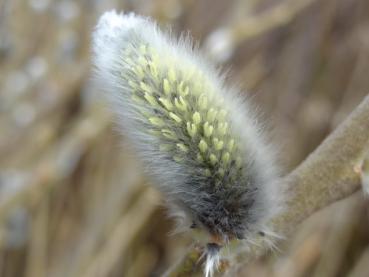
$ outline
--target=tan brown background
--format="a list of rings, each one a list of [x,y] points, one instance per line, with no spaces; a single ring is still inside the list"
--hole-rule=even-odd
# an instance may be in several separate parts
[[[80,0],[0,0],[0,276],[8,277],[19,276],[41,277],[48,276],[158,276],[179,258],[192,239],[185,235],[170,235],[172,222],[166,217],[161,195],[150,188],[137,163],[129,152],[129,144],[117,135],[111,123],[111,116],[96,97],[97,91],[90,83],[90,36],[98,17],[103,11],[114,8],[152,16],[164,25],[171,25],[175,33],[190,31],[207,56],[230,71],[229,80],[238,83],[259,107],[273,140],[279,149],[281,167],[286,173],[301,162],[353,109],[369,91],[369,2],[365,0],[201,0],[120,1]],[[319,213],[302,225],[297,233],[280,246],[280,252],[267,256],[239,271],[241,276],[369,276],[369,231],[368,200],[356,195]]]

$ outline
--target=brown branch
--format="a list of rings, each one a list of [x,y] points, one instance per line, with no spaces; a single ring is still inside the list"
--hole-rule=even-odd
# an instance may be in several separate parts
[[[360,187],[361,183],[360,175],[357,169],[360,165],[364,157],[369,141],[369,95],[364,100],[350,116],[296,169],[283,179],[282,183],[286,186],[286,191],[290,196],[287,205],[287,210],[277,219],[272,223],[276,230],[283,233],[287,233],[295,228],[293,227],[300,223],[314,212],[338,200],[346,197],[350,195]]]
[[[295,229],[297,225],[316,211],[321,209],[338,200],[343,199],[359,189],[361,184],[360,167],[364,158],[369,142],[369,95],[364,100],[348,118],[299,166],[287,176],[281,179],[281,183],[287,198],[286,205],[286,209],[275,218],[270,221],[269,225],[275,232],[286,237]],[[190,260],[193,264],[197,263],[195,254],[198,250],[193,248],[179,264],[168,273],[168,276],[189,276],[193,272],[193,268],[187,268]],[[263,254],[268,248],[267,240],[261,237],[257,237],[256,240],[259,244],[251,246],[245,254],[240,259],[244,262],[251,260]]]

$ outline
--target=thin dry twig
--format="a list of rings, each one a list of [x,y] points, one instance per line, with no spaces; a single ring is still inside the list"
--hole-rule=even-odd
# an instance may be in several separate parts
[[[32,231],[32,238],[28,258],[28,265],[26,277],[46,277],[47,255],[48,227],[48,223],[49,211],[48,209],[49,197],[45,196],[41,201],[37,208],[38,208],[33,222]]]
[[[142,226],[147,223],[149,219],[155,211],[154,207],[158,202],[159,197],[157,192],[148,189],[135,204],[130,213],[124,216],[120,222],[113,231],[110,238],[89,265],[86,270],[81,276],[89,277],[108,276],[111,272],[118,260],[127,249],[132,241],[140,230],[142,230]],[[139,217],[135,216],[138,212],[141,216]]]
[[[284,1],[271,10],[260,15],[245,18],[244,20],[236,24],[232,29],[232,37],[236,45],[246,40],[282,26],[286,25],[291,22],[295,17],[307,7],[312,4],[316,0],[306,0],[304,1]]]
[[[82,152],[86,150],[87,146],[91,145],[98,136],[109,124],[107,118],[96,118],[96,114],[95,116],[87,116],[78,121],[68,136],[67,136],[37,165],[35,170],[32,172],[30,180],[24,187],[4,200],[0,204],[0,221],[16,206],[35,192],[39,193],[45,191],[51,186],[60,180],[62,180],[73,169]]]

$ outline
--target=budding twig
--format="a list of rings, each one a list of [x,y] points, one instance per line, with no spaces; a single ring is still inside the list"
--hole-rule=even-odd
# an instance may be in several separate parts
[[[351,115],[311,154],[308,157],[302,164],[285,177],[281,181],[287,195],[287,207],[281,214],[272,219],[269,223],[275,231],[287,237],[296,227],[301,222],[315,212],[327,206],[336,201],[347,197],[359,189],[361,184],[361,174],[355,169],[361,165],[366,153],[369,143],[369,96],[367,96]],[[262,238],[259,243],[252,248],[240,258],[244,262],[252,260],[265,253],[267,248]],[[180,263],[167,275],[172,276],[189,276],[190,272],[184,263]],[[188,263],[189,258],[194,256],[193,253],[197,250],[192,250],[182,259]]]

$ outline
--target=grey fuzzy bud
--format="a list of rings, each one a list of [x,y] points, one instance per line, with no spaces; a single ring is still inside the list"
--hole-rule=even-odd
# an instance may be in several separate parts
[[[280,208],[280,193],[276,184],[277,176],[274,164],[273,153],[264,141],[254,113],[246,101],[241,98],[237,89],[225,85],[223,77],[194,50],[191,42],[188,38],[174,39],[165,32],[161,31],[152,20],[131,14],[126,15],[109,12],[102,16],[93,34],[94,55],[93,59],[96,70],[96,76],[117,117],[117,121],[122,131],[131,141],[148,174],[167,199],[171,213],[182,221],[185,227],[190,228],[192,223],[212,236],[226,242],[231,239],[246,237],[258,232],[271,233],[264,225]]]

